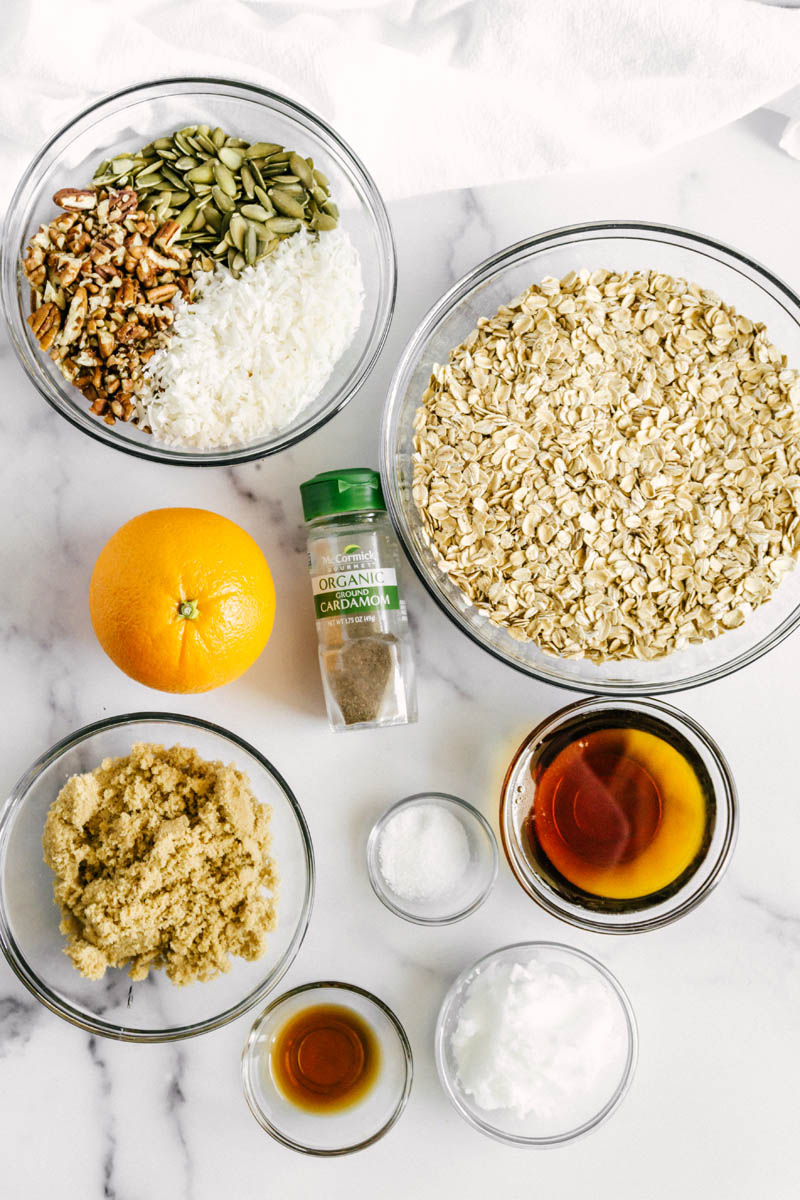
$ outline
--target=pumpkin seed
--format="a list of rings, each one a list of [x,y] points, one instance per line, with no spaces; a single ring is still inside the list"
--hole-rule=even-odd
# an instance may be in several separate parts
[[[255,191],[257,199],[263,208],[267,211],[270,216],[274,214],[274,208],[265,189],[262,187],[256,186]]]
[[[302,221],[284,217],[274,217],[264,222],[272,233],[285,235],[295,233],[300,228]]]
[[[296,218],[300,220],[304,217],[304,209],[294,196],[283,190],[276,188],[271,188],[268,194],[275,208],[280,212],[287,216]]]
[[[211,193],[215,203],[220,212],[227,212],[232,213],[235,209],[235,204],[233,199],[229,196],[218,186],[214,186]]]
[[[248,229],[248,222],[238,212],[232,215],[229,231],[229,235],[235,247],[241,251],[244,249],[245,239]]]
[[[173,135],[173,140],[174,144],[183,154],[192,156],[194,148],[189,141],[178,132]]]
[[[217,147],[207,132],[198,132],[195,139],[199,145],[207,154],[216,155],[217,151]]]
[[[245,153],[246,159],[262,158],[274,153],[283,151],[283,147],[278,144],[261,142],[252,144],[246,149]]]
[[[218,161],[213,163],[213,174],[219,187],[225,193],[231,198],[235,197],[237,189],[236,179],[233,174],[224,163]]]
[[[255,195],[255,181],[250,169],[246,166],[242,166],[240,173],[243,188],[248,199],[253,199]]]
[[[240,169],[244,160],[244,155],[240,150],[232,148],[228,146],[223,146],[218,153],[219,160],[228,168],[234,172]]]
[[[202,183],[213,184],[215,179],[215,173],[212,164],[207,162],[198,167],[190,169],[185,176],[186,181],[190,183]]]
[[[170,167],[164,164],[161,169],[161,174],[171,183],[177,188],[181,190],[185,189],[185,182],[184,177]]]
[[[197,262],[212,270],[215,260],[224,262],[235,275],[272,253],[281,240],[305,226],[317,232],[336,228],[339,211],[331,199],[328,178],[314,166],[313,160],[273,142],[252,143],[226,134],[224,130],[203,125],[189,125],[138,150],[100,163],[94,174],[95,186],[135,187],[139,195],[140,207],[160,222],[173,218],[181,227],[181,240],[192,246]]]
[[[261,221],[267,220],[274,212],[270,212],[260,205],[256,204],[246,204],[241,207],[240,211],[242,216],[252,220]]]
[[[258,248],[258,240],[257,233],[251,224],[247,226],[244,252],[248,265],[254,265],[256,261]]]
[[[200,200],[197,198],[188,203],[174,218],[183,229],[187,229],[190,225],[199,210]]]
[[[314,181],[313,171],[305,159],[296,153],[291,153],[289,159],[289,166],[291,171],[307,188],[311,187]]]

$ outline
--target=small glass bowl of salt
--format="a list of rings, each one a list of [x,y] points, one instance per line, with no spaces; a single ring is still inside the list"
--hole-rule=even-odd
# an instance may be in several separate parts
[[[496,840],[489,824],[480,812],[464,800],[448,794],[428,792],[404,798],[389,808],[373,827],[367,845],[367,869],[373,890],[388,909],[401,918],[422,925],[438,925],[454,923],[473,913],[487,898],[494,884],[498,869],[498,854]]]

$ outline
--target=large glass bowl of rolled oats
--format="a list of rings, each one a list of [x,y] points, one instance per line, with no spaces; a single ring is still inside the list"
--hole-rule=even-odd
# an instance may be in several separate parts
[[[70,424],[107,445],[153,461],[190,465],[224,465],[263,457],[298,442],[336,414],[363,384],[379,354],[391,323],[396,285],[395,249],[386,210],[375,183],[357,156],[323,120],[287,98],[251,84],[200,78],[159,80],[126,89],[92,104],[53,136],[31,162],[10,203],[3,235],[2,300],[14,350],[34,387]]]
[[[437,604],[462,631],[504,663],[549,683],[587,692],[630,695],[679,690],[724,677],[779,644],[800,622],[800,342],[800,298],[779,278],[747,256],[698,233],[634,222],[609,222],[561,229],[528,238],[485,261],[456,284],[426,315],[397,365],[385,411],[382,434],[382,474],[389,510],[410,560]]]

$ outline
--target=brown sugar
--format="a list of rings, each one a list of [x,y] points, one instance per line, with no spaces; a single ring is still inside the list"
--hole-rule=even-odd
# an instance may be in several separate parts
[[[265,953],[268,933],[276,924],[277,874],[270,856],[270,809],[255,798],[246,775],[231,766],[205,761],[192,748],[137,744],[126,757],[105,760],[94,771],[70,777],[50,808],[43,833],[44,860],[55,874],[54,895],[62,914],[60,929],[69,938],[65,950],[80,974],[100,980],[108,967],[128,967],[132,980],[144,980],[151,968],[163,968],[174,984],[210,979],[230,969],[231,954],[253,961]]]

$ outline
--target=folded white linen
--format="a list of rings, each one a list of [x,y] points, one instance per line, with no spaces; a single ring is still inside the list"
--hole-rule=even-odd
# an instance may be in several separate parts
[[[162,76],[210,74],[259,82],[294,97],[326,117],[366,161],[386,196],[398,196],[635,161],[723,125],[800,85],[800,11],[744,0],[365,0],[316,0],[292,4],[267,0],[141,0],[131,7],[109,0],[4,0],[4,33],[0,50],[0,199],[3,204],[35,147],[92,98],[125,85]],[[796,126],[787,131],[786,150],[800,154],[800,133]]]

